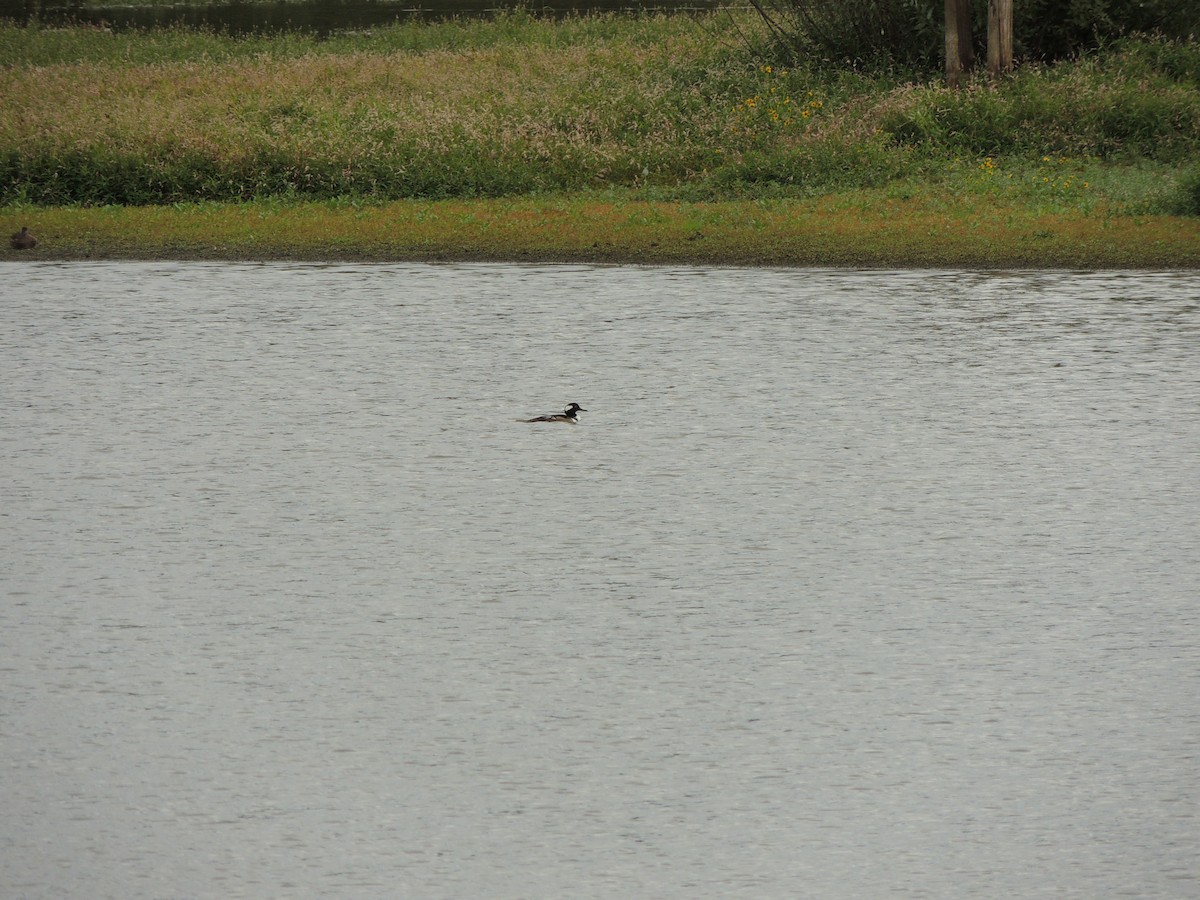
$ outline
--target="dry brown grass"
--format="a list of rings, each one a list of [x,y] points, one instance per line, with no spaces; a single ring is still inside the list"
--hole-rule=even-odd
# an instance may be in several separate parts
[[[28,72],[0,69],[0,90],[7,99],[0,111],[0,147],[20,147],[23,154],[54,158],[68,153],[169,161],[199,157],[232,170],[249,160],[270,156],[302,169],[304,160],[334,161],[347,169],[362,165],[404,167],[423,155],[438,156],[470,148],[481,156],[537,163],[587,155],[587,164],[602,174],[618,159],[662,158],[673,152],[695,152],[697,137],[719,131],[722,109],[681,125],[673,116],[655,116],[653,110],[675,86],[666,65],[678,47],[513,47],[407,54],[312,55],[296,59],[239,60],[218,66],[200,62],[130,66],[96,63],[47,67],[35,72],[37,91],[19,89]]]

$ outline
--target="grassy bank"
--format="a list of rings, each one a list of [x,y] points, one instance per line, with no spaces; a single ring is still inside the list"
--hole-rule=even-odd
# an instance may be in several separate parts
[[[27,224],[44,239],[38,253],[140,255],[269,255],[454,256],[866,263],[981,262],[1060,265],[1196,265],[1196,218],[1200,201],[1200,45],[1143,39],[1053,67],[1029,66],[998,86],[981,82],[957,94],[903,72],[870,73],[752,60],[721,18],[583,16],[556,22],[516,13],[490,21],[407,24],[324,41],[302,35],[238,38],[185,30],[121,33],[85,28],[0,28],[0,216],[14,228]]]
[[[50,208],[21,211],[43,244],[20,259],[134,258],[385,260],[502,260],[890,267],[1200,268],[1200,219],[1035,211],[1021,204],[981,208],[952,196],[916,195],[902,188],[861,191],[812,200],[673,202],[602,198],[405,201],[363,206],[347,203],[286,203],[202,204],[161,207]]]

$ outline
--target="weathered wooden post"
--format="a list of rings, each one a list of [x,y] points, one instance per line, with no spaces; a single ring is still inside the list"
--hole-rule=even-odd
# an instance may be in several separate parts
[[[988,11],[987,69],[989,76],[994,79],[1013,70],[1013,0],[988,0]]]
[[[945,0],[945,31],[946,79],[948,87],[956,90],[961,84],[964,73],[970,70],[975,62],[972,41],[970,7],[970,0]]]

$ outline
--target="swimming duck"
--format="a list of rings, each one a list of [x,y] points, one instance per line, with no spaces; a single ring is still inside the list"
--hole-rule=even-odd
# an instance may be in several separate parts
[[[526,420],[518,420],[525,423],[532,423],[551,422],[577,424],[577,412],[587,411],[575,403],[571,403],[562,414],[545,415]]]
[[[37,241],[35,237],[29,233],[28,227],[23,226],[19,232],[13,234],[10,239],[11,248],[19,250],[32,249],[37,245]]]

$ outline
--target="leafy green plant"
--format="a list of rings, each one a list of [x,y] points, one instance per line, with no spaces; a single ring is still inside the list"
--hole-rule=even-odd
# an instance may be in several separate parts
[[[1172,211],[1180,215],[1200,217],[1200,169],[1183,178],[1179,187],[1178,197]]]

